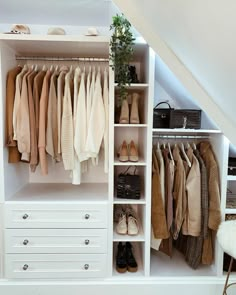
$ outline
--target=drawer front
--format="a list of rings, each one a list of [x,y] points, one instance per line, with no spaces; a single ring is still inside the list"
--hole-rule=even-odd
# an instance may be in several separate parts
[[[104,277],[107,275],[106,266],[106,254],[83,254],[79,255],[73,254],[37,254],[39,255],[31,254],[7,254],[5,260],[6,278],[19,279],[48,279],[91,278],[95,278]]]
[[[49,253],[47,254],[54,253],[76,254],[89,253],[107,253],[107,229],[32,229],[5,229],[5,249],[6,253],[23,253],[27,254],[32,253]]]
[[[5,222],[6,228],[107,228],[107,205],[105,204],[35,204],[6,204],[5,209]]]

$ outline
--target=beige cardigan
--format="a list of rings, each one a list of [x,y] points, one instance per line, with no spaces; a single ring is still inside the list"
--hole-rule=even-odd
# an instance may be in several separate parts
[[[39,158],[41,167],[41,171],[42,175],[44,175],[48,174],[48,169],[46,153],[46,138],[47,118],[48,99],[49,93],[49,85],[51,74],[50,70],[48,70],[44,78],[40,100],[39,115],[39,138],[38,142],[39,154]]]

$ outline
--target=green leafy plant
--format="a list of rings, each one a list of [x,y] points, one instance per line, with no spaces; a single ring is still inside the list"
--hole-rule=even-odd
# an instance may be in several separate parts
[[[114,30],[110,40],[110,59],[112,63],[111,66],[114,71],[115,75],[115,81],[118,85],[120,99],[122,100],[127,97],[128,92],[126,86],[130,84],[131,80],[129,70],[129,64],[132,59],[133,54],[133,50],[134,40],[133,35],[131,31],[131,25],[127,19],[122,15],[115,14],[117,15],[113,17],[113,22],[110,26],[110,30]]]

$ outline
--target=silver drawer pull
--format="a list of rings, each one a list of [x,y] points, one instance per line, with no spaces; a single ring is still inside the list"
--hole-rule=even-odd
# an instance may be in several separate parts
[[[86,239],[85,241],[85,245],[88,245],[90,241],[88,240],[90,239]]]
[[[26,264],[21,268],[25,271],[27,270],[29,266]]]
[[[89,219],[90,217],[90,215],[89,214],[85,214],[85,219]]]
[[[89,268],[89,264],[85,264],[84,267],[85,270],[88,270]]]
[[[26,238],[23,242],[23,245],[27,245],[29,242]]]
[[[22,217],[23,219],[27,219],[29,217],[28,214],[24,214]]]

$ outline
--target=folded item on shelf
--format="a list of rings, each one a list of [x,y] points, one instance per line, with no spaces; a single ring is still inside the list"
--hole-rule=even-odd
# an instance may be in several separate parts
[[[31,32],[30,33],[30,29],[27,25],[23,24],[14,24],[12,27],[10,32],[5,32],[5,34],[30,34]]]

